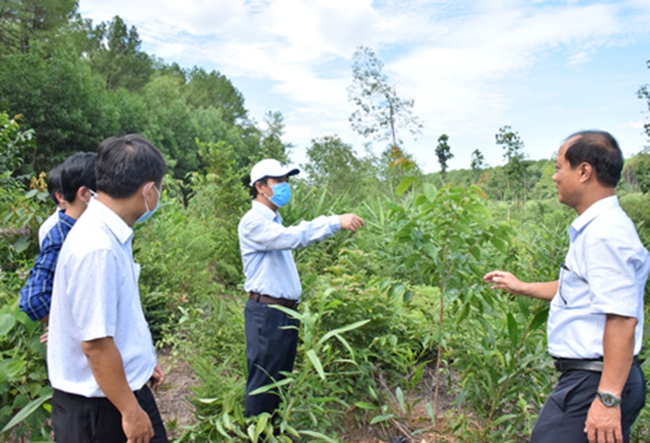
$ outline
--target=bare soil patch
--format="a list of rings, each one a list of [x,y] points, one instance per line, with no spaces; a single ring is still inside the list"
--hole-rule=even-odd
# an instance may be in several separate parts
[[[155,398],[170,439],[178,437],[182,433],[183,427],[196,423],[194,412],[194,407],[189,400],[193,394],[190,388],[199,383],[198,379],[195,375],[190,366],[184,359],[178,358],[174,358],[166,351],[159,352],[159,362],[165,374],[165,381],[158,392],[154,392]]]

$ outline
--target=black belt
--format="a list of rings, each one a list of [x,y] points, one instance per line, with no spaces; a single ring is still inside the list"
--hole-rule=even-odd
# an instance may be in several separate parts
[[[278,298],[267,295],[254,292],[250,292],[250,299],[260,303],[267,304],[276,304],[292,309],[296,309],[299,303],[297,300],[291,300],[282,298]]]
[[[603,359],[573,359],[555,358],[554,363],[555,367],[558,371],[563,372],[574,370],[581,370],[595,372],[603,372]],[[633,360],[633,364],[640,364],[636,355]]]

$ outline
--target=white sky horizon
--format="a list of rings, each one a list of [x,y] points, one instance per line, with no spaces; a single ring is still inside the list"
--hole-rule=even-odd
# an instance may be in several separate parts
[[[145,51],[184,68],[200,67],[221,72],[242,92],[250,117],[262,125],[266,111],[281,111],[286,122],[284,140],[294,145],[290,155],[293,164],[306,163],[305,152],[312,138],[336,134],[362,156],[369,141],[353,132],[347,119],[354,109],[347,97],[347,87],[352,81],[352,55],[358,45],[370,46],[384,64],[384,71],[402,99],[415,99],[414,113],[425,123],[422,133],[415,141],[405,130],[400,134],[406,151],[410,152],[426,173],[440,170],[434,151],[440,134],[447,133],[453,156],[448,169],[469,168],[471,152],[479,148],[490,166],[503,165],[502,148],[496,145],[494,135],[506,124],[519,133],[529,159],[551,158],[565,137],[581,129],[604,129],[616,136],[627,159],[650,144],[642,128],[647,119],[647,102],[635,96],[638,89],[650,81],[650,26],[650,2],[646,0],[594,1],[456,0],[412,1],[394,0],[237,0],[221,1],[199,0],[141,0],[137,2],[80,0],[79,13],[96,24],[118,15],[139,32]],[[379,154],[386,144],[373,142],[373,152]]]

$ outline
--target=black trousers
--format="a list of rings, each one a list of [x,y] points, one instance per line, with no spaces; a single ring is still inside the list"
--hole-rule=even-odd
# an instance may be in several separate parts
[[[273,413],[278,407],[280,399],[276,392],[271,392],[250,396],[251,392],[261,387],[284,378],[281,372],[291,372],[295,361],[298,339],[298,331],[299,321],[292,318],[283,312],[268,305],[249,299],[246,304],[245,312],[246,351],[248,374],[246,387],[245,412],[246,417],[257,415],[264,412]]]
[[[577,370],[563,372],[560,378],[558,384],[548,398],[541,411],[532,433],[531,443],[587,443],[588,439],[584,429],[588,411],[595,397],[602,373]],[[633,364],[627,381],[622,394],[621,412],[622,418],[622,430],[625,443],[630,441],[631,427],[645,404],[646,390],[645,378],[639,364]]]
[[[60,391],[55,389],[52,398],[52,421],[56,442],[61,443],[120,443],[128,441],[122,427],[122,416],[118,409],[106,398],[89,398]],[[167,443],[168,441],[164,426],[152,393],[146,385],[134,393],[140,405],[149,416],[155,433],[151,443]]]

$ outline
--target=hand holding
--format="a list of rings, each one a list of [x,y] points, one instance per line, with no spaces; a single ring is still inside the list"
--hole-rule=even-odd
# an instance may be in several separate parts
[[[341,227],[341,229],[349,230],[354,234],[358,228],[365,226],[364,222],[361,218],[354,214],[347,214],[339,215],[339,219]]]

